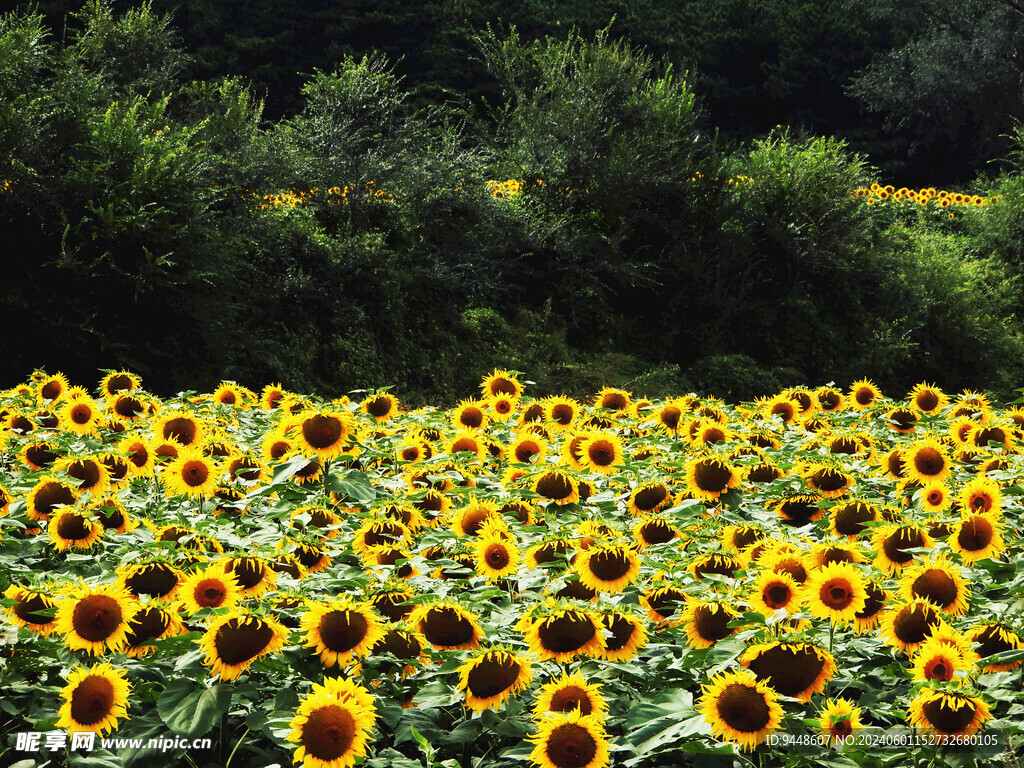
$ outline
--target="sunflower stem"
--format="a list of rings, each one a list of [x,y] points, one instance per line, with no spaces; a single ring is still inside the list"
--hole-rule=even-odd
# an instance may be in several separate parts
[[[835,623],[830,621],[829,644],[829,653],[831,654],[833,650],[833,645],[835,630]]]
[[[323,492],[325,497],[329,497],[328,490],[328,479],[330,467],[330,459],[325,459],[323,466]]]
[[[224,768],[229,768],[232,760],[239,747],[240,747],[246,735],[250,732],[248,727],[246,728],[242,735],[236,743],[229,756],[225,764]]]

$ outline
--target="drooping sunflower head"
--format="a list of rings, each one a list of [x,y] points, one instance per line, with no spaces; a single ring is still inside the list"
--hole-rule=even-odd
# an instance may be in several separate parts
[[[978,656],[983,660],[985,672],[988,673],[1013,670],[1019,668],[1021,664],[1019,660],[1002,663],[990,664],[984,661],[993,655],[1010,651],[1020,650],[1024,645],[1017,633],[1001,623],[995,622],[989,622],[978,625],[971,630],[968,636],[974,647]]]
[[[649,601],[649,610],[653,615],[664,616],[658,623],[667,622],[674,612],[678,610],[680,621],[687,634],[688,641],[691,647],[698,649],[707,648],[735,633],[736,629],[728,625],[737,618],[737,614],[722,601],[711,601],[688,599],[679,591],[679,599],[665,605],[670,593],[659,595],[657,590]]]
[[[960,569],[942,553],[927,560],[918,561],[905,569],[900,579],[905,600],[923,599],[931,603],[944,612],[954,615],[961,615],[966,612],[971,593],[968,582],[963,576]]]
[[[65,375],[59,372],[52,375],[42,377],[36,386],[36,396],[39,403],[42,404],[54,403],[62,399],[70,388],[70,384]]]
[[[783,713],[775,690],[748,670],[724,672],[714,677],[704,686],[699,708],[706,721],[710,724],[713,736],[736,744],[742,749],[751,751],[780,726]]]
[[[615,610],[604,613],[601,617],[606,633],[605,640],[605,646],[601,654],[602,658],[613,661],[627,661],[635,657],[638,652],[647,644],[647,632],[642,619],[630,612],[623,610]]]
[[[868,501],[860,499],[853,499],[834,505],[829,512],[829,527],[832,534],[838,536],[845,536],[849,540],[855,540],[861,533],[867,529],[866,523],[872,522],[878,519],[879,513],[876,507]]]
[[[382,392],[368,396],[361,404],[360,410],[374,419],[379,424],[387,421],[394,417],[398,412],[399,406],[399,401],[397,397],[387,392]]]
[[[414,608],[409,615],[408,622],[435,648],[441,650],[471,650],[479,647],[482,633],[474,615],[455,601],[443,600],[429,603],[421,603]]]
[[[708,501],[715,501],[730,489],[740,487],[740,476],[737,470],[722,458],[715,456],[699,456],[687,461],[686,466],[687,488],[693,497]]]
[[[881,631],[886,643],[906,653],[914,653],[943,623],[941,613],[930,603],[919,598],[912,601],[894,605],[880,617]]]
[[[40,589],[11,585],[2,593],[5,598],[15,601],[14,605],[4,608],[4,613],[10,622],[18,627],[27,629],[35,634],[45,637],[54,633],[57,628],[56,618],[53,614],[56,604],[48,593]]]
[[[913,524],[891,524],[877,527],[871,537],[877,553],[874,562],[875,567],[884,572],[890,574],[899,572],[914,560],[913,549],[929,548],[934,546],[934,541],[923,527]]]
[[[47,532],[49,537],[55,548],[59,551],[65,551],[73,548],[77,550],[88,550],[101,538],[104,532],[104,526],[94,519],[92,514],[88,511],[67,506],[57,507],[57,510],[48,521]]]
[[[204,665],[211,667],[211,674],[220,676],[222,680],[234,680],[258,659],[281,650],[287,637],[288,630],[274,619],[259,617],[235,610],[211,620],[198,644],[205,653]]]
[[[579,503],[579,486],[576,480],[569,474],[560,470],[550,470],[536,476],[532,485],[532,490],[542,497],[559,506],[564,505]]]
[[[105,465],[97,458],[81,456],[64,456],[57,459],[52,466],[53,471],[58,474],[62,473],[66,475],[70,484],[79,492],[88,493],[95,497],[101,496],[107,492],[110,486],[110,475]]]
[[[524,388],[516,373],[505,370],[495,369],[492,373],[485,377],[481,384],[481,390],[484,398],[492,398],[505,395],[517,400],[523,396]]]
[[[178,635],[184,632],[184,625],[173,605],[159,603],[154,601],[142,606],[129,624],[123,651],[130,656],[140,658],[155,652],[156,648],[152,643],[157,640]]]
[[[994,557],[1005,550],[1002,519],[996,514],[965,514],[954,527],[947,541],[951,549],[959,555],[960,559],[966,563],[971,564],[980,560]]]
[[[383,622],[368,605],[345,598],[311,606],[301,619],[301,626],[305,633],[305,645],[314,649],[326,668],[339,663],[346,664],[352,659],[366,655],[377,641],[384,635]]]
[[[559,678],[555,678],[540,688],[533,710],[535,718],[542,719],[547,712],[569,712],[577,709],[583,716],[593,715],[603,719],[607,706],[606,702],[600,691],[600,684],[588,682],[580,671],[571,675],[564,671]]]
[[[588,547],[576,557],[574,567],[582,583],[596,592],[619,592],[636,581],[640,572],[640,559],[635,550],[627,546],[606,544]]]
[[[602,632],[600,619],[590,612],[576,607],[556,606],[540,616],[534,617],[528,624],[525,634],[531,650],[541,660],[553,659],[559,662],[569,661],[581,655],[600,655],[606,644]]]
[[[776,642],[750,646],[740,657],[740,662],[781,695],[797,698],[808,702],[813,694],[821,691],[836,672],[835,661],[829,652],[811,643],[803,642]]]
[[[465,706],[479,712],[497,708],[509,698],[518,694],[528,686],[532,678],[531,665],[527,658],[502,648],[492,648],[485,651],[480,651],[459,668],[459,680],[458,689],[465,691]]]
[[[908,710],[911,725],[925,733],[952,736],[970,735],[976,733],[984,722],[991,718],[991,712],[986,702],[979,697],[956,693],[948,693],[930,688],[924,688],[910,703]]]

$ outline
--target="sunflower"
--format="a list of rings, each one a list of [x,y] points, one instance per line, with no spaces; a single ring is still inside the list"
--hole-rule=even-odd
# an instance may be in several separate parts
[[[312,454],[321,462],[337,457],[344,453],[347,443],[352,439],[355,429],[351,416],[347,411],[327,409],[315,411],[304,411],[295,416],[290,422],[286,434],[294,438],[296,447],[306,455]]]
[[[427,658],[425,652],[428,642],[422,635],[403,626],[385,628],[382,635],[370,649],[370,654],[374,657],[390,655],[395,657],[399,663],[379,658],[376,662],[376,668],[379,674],[389,676],[397,673],[403,679],[416,671],[416,665],[420,665]]]
[[[118,569],[119,582],[123,588],[135,597],[145,596],[155,598],[173,599],[181,583],[185,578],[185,574],[180,570],[169,564],[161,562],[151,562],[149,563],[130,563]]]
[[[687,568],[698,580],[703,578],[705,574],[715,574],[735,579],[736,572],[742,569],[742,562],[738,559],[724,554],[709,554],[700,556],[693,560]]]
[[[242,596],[236,577],[227,571],[225,563],[218,563],[201,570],[195,571],[182,580],[178,587],[177,595],[188,614],[194,614],[203,609],[230,608],[234,607]]]
[[[748,670],[739,670],[721,673],[710,680],[708,685],[702,686],[703,694],[698,707],[705,720],[710,724],[712,734],[717,738],[736,743],[742,749],[751,751],[780,726],[783,714],[776,691]]]
[[[630,612],[620,608],[600,615],[605,631],[605,646],[601,654],[602,658],[612,661],[627,661],[635,657],[639,651],[647,645],[647,632],[642,619]]]
[[[463,429],[454,435],[447,445],[447,453],[454,454],[467,453],[472,454],[472,458],[483,458],[485,454],[485,444],[479,432],[471,429]],[[465,457],[459,457],[461,461],[465,461]]]
[[[999,483],[987,476],[978,476],[969,481],[961,490],[958,496],[960,507],[965,513],[973,513],[980,514],[1001,512],[1003,504]]]
[[[539,723],[539,732],[526,739],[535,745],[529,757],[538,768],[605,768],[609,762],[609,744],[601,720],[594,715],[583,716],[577,708],[571,711],[548,713]]]
[[[830,386],[824,386],[815,391],[815,395],[819,403],[821,410],[829,412],[834,412],[842,409],[845,402],[843,395],[838,389]]]
[[[36,395],[37,399],[41,404],[57,402],[65,396],[70,386],[69,381],[63,373],[59,372],[50,376],[43,377],[38,383],[36,387]]]
[[[520,550],[513,541],[495,535],[481,536],[475,545],[476,565],[476,570],[478,574],[494,582],[517,573],[520,558]]]
[[[904,407],[897,407],[889,410],[886,414],[885,418],[889,422],[891,429],[900,434],[909,434],[915,431],[918,418],[918,414],[915,410]]]
[[[577,672],[571,675],[563,671],[560,677],[552,680],[539,689],[533,709],[535,718],[541,721],[548,712],[569,712],[577,709],[583,716],[593,715],[596,719],[603,720],[608,706],[600,691],[600,683],[588,683],[581,673]]]
[[[603,544],[589,547],[577,555],[574,564],[574,568],[583,584],[594,591],[614,593],[619,592],[636,581],[640,571],[640,559],[632,547],[626,546]]]
[[[988,622],[975,627],[968,633],[968,638],[976,649],[977,655],[983,660],[996,654],[1011,651],[1020,650],[1024,645],[1016,633],[1002,624],[995,622]],[[989,673],[1014,670],[1019,668],[1022,663],[1018,660],[996,664],[985,664],[983,669],[984,673]]]
[[[532,653],[542,660],[552,659],[561,663],[573,660],[578,656],[588,654],[600,657],[606,645],[603,635],[600,618],[588,611],[573,607],[562,607],[550,608],[546,615],[535,617],[530,620],[524,633]]]
[[[923,486],[931,482],[942,482],[949,476],[951,469],[951,461],[942,445],[936,441],[934,437],[928,436],[905,449],[903,453],[903,461],[905,470],[908,477]]]
[[[101,395],[106,398],[112,398],[123,392],[131,392],[141,387],[141,378],[135,374],[123,370],[121,371],[111,371],[100,380],[98,388]]]
[[[81,732],[91,732],[104,734],[118,728],[118,718],[126,718],[129,693],[132,686],[127,680],[124,670],[116,669],[104,662],[94,664],[91,668],[77,667],[69,674],[66,685],[62,691],[64,702],[59,711],[59,718],[54,727],[67,729],[68,733]]]
[[[644,549],[648,547],[669,542],[681,537],[682,532],[666,520],[652,515],[645,515],[633,526],[632,531],[640,549]]]
[[[546,454],[546,442],[531,432],[521,432],[513,441],[508,450],[509,460],[523,464],[533,463],[538,464],[542,462]]]
[[[452,516],[450,528],[461,536],[478,536],[485,523],[489,520],[499,518],[498,505],[493,502],[478,499],[474,494],[470,494],[465,506],[456,511]]]
[[[92,399],[86,396],[66,401],[60,410],[61,427],[66,431],[81,435],[89,435],[97,433],[102,415],[100,409]]]
[[[799,404],[792,398],[784,393],[780,393],[764,402],[761,407],[766,416],[770,420],[779,419],[785,424],[789,424],[797,420],[799,412]]]
[[[528,686],[532,678],[531,665],[527,659],[502,648],[492,648],[485,651],[480,651],[458,668],[459,676],[458,690],[465,690],[465,706],[474,711],[481,712],[492,709],[496,709],[510,697],[518,694]]]
[[[104,495],[110,487],[110,473],[102,462],[94,458],[63,456],[54,461],[52,468],[54,472],[66,474],[71,480],[77,492],[86,492],[95,497]]]
[[[386,392],[380,392],[366,398],[361,404],[360,408],[361,412],[371,416],[378,424],[387,421],[392,418],[398,413],[399,407],[399,402],[398,398],[391,394]]]
[[[766,682],[780,695],[794,697],[806,702],[816,693],[821,692],[836,671],[834,660],[829,652],[811,643],[801,642],[776,642],[752,645],[740,656],[740,663],[754,672],[758,679]]]
[[[605,386],[597,393],[595,407],[600,409],[604,409],[617,412],[624,412],[629,408],[631,401],[631,393],[627,391]]]
[[[56,617],[51,613],[57,605],[47,591],[31,588],[11,585],[3,593],[3,597],[15,602],[3,610],[9,621],[19,628],[24,628],[42,637],[46,637],[54,633],[57,628]]]
[[[897,573],[914,560],[914,554],[908,551],[912,549],[931,548],[935,543],[924,528],[913,524],[903,525],[890,524],[876,528],[871,539],[877,551],[874,563],[875,567],[888,574]]]
[[[847,562],[832,562],[817,570],[813,571],[805,584],[806,596],[806,603],[810,612],[816,616],[829,619],[834,624],[845,624],[853,621],[857,612],[864,609],[867,597],[865,580],[854,566]]]
[[[957,523],[947,541],[951,549],[959,555],[962,561],[972,564],[979,560],[993,558],[1006,549],[1002,533],[1003,525],[998,515],[986,514],[967,514]]]
[[[234,610],[210,621],[202,637],[198,642],[201,650],[205,653],[204,665],[211,667],[211,673],[226,681],[237,678],[256,660],[266,655],[276,653],[282,649],[288,633],[287,629],[274,619],[258,617]]]
[[[906,568],[901,577],[904,599],[911,600],[919,598],[928,601],[943,611],[952,615],[961,615],[966,612],[971,594],[970,587],[958,569],[944,554],[940,554],[926,561],[920,561]]]
[[[919,598],[912,601],[894,605],[881,616],[880,629],[886,643],[909,654],[914,653],[943,623],[940,613],[932,604]]]
[[[926,641],[918,648],[913,657],[912,680],[925,682],[934,681],[945,683],[953,680],[958,672],[968,672],[971,666],[955,646],[943,642],[933,636]]]
[[[654,513],[671,504],[672,496],[667,485],[659,481],[649,481],[642,484],[633,490],[628,501],[628,510],[631,515],[638,516]]]
[[[579,445],[580,462],[585,470],[605,474],[612,474],[616,472],[618,466],[622,464],[624,455],[621,441],[615,434],[608,432],[592,432]]]
[[[484,398],[494,398],[502,395],[506,395],[514,399],[518,399],[522,397],[524,390],[523,386],[513,371],[495,369],[492,373],[484,378],[481,385],[482,394]]]
[[[844,740],[865,726],[860,718],[861,711],[849,700],[845,698],[832,699],[828,698],[823,707],[819,710],[817,722],[820,732],[831,740],[836,739]]]
[[[163,607],[153,602],[151,602],[141,607],[129,624],[123,650],[130,656],[140,658],[154,652],[157,648],[151,642],[178,635],[184,633],[184,627],[176,609]]]
[[[920,489],[919,500],[922,508],[925,512],[933,515],[942,513],[949,509],[952,504],[953,499],[949,489],[944,483],[934,481],[927,484]]]
[[[988,451],[991,443],[995,443],[1004,450],[1013,451],[1016,443],[1016,439],[1010,427],[997,424],[976,424],[968,437],[968,444],[979,451]]]
[[[579,503],[580,499],[579,492],[579,485],[573,477],[566,473],[559,470],[551,470],[538,475],[533,481],[532,490],[540,496],[559,506]]]
[[[158,418],[153,425],[153,430],[158,440],[173,441],[178,445],[187,447],[200,445],[204,432],[204,422],[188,411],[174,411]]]
[[[153,475],[155,464],[155,455],[150,445],[142,438],[136,435],[129,435],[122,438],[117,445],[117,451],[129,460],[129,471],[132,477],[147,477]]]
[[[882,393],[874,383],[867,379],[863,379],[851,384],[848,400],[850,407],[856,410],[863,410],[869,407],[882,397]]]
[[[734,634],[738,630],[728,625],[738,617],[724,602],[686,599],[680,594],[679,602],[683,604],[679,620],[686,632],[689,645],[696,649],[709,648],[717,642]]]
[[[770,616],[779,610],[785,610],[790,613],[795,613],[803,601],[804,593],[802,587],[794,580],[792,576],[784,571],[776,572],[767,569],[761,571],[753,586],[747,601],[751,608],[765,616]]]
[[[84,650],[94,655],[120,650],[124,646],[127,630],[139,607],[130,594],[114,583],[98,587],[82,587],[74,590],[68,598],[59,601],[54,632],[63,634],[65,644],[72,650]]]
[[[868,527],[864,524],[877,520],[879,516],[878,509],[870,502],[860,499],[853,499],[834,505],[829,512],[829,529],[834,536],[845,536],[848,540],[853,541]]]
[[[957,693],[948,693],[925,687],[911,702],[908,708],[910,724],[925,733],[943,736],[958,736],[974,734],[992,716],[988,705],[978,697]]]
[[[484,402],[473,400],[462,400],[452,412],[451,423],[457,430],[481,431],[486,425],[488,419]]]
[[[350,679],[328,677],[320,684],[314,683],[311,690],[302,701],[289,725],[291,729],[286,740],[298,743],[292,763],[302,762],[303,768],[351,768],[357,759],[366,756],[367,743],[377,717],[373,696],[367,690]]]
[[[806,483],[811,490],[826,498],[840,497],[845,495],[854,482],[853,477],[845,473],[837,466],[829,464],[815,464],[806,465],[801,473]]]
[[[384,633],[382,622],[368,605],[345,598],[311,606],[302,617],[301,626],[305,633],[305,646],[313,648],[325,666],[330,667],[338,663],[347,664],[351,659],[366,655]]]
[[[65,551],[72,548],[79,550],[88,550],[101,538],[104,532],[104,526],[93,520],[89,513],[70,507],[64,506],[58,508],[48,522],[47,533],[55,548],[59,551]]]
[[[796,494],[784,498],[772,500],[766,503],[767,507],[778,514],[783,524],[794,527],[802,527],[818,520],[825,515],[825,509],[818,504],[823,500],[820,496],[813,494]]]
[[[434,648],[441,650],[471,650],[479,647],[482,633],[474,615],[453,600],[443,600],[434,602],[419,604],[409,613],[408,623],[417,629]]]
[[[209,458],[197,451],[181,450],[175,459],[166,465],[161,473],[167,496],[183,495],[193,498],[210,498],[216,490],[218,479],[221,473],[217,465]]]
[[[692,458],[686,464],[686,478],[688,491],[696,498],[706,501],[714,501],[730,489],[738,487],[740,483],[740,478],[736,470],[723,459],[715,456],[705,456]]]

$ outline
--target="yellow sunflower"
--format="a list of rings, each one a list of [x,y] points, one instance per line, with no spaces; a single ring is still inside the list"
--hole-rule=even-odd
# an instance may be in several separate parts
[[[722,601],[710,601],[691,599],[686,599],[682,606],[680,621],[686,632],[689,645],[696,649],[709,648],[717,642],[734,634],[738,630],[728,625],[738,617],[736,613]],[[679,603],[684,600],[681,592]]]
[[[367,654],[373,646],[384,634],[383,625],[370,606],[350,599],[336,599],[327,603],[310,605],[308,611],[302,616],[301,626],[305,633],[305,646],[313,648],[325,666],[330,667],[337,663],[346,664],[351,660]]]
[[[640,559],[637,554],[630,546],[606,545],[591,546],[578,554],[574,563],[574,568],[583,584],[594,591],[612,593],[619,592],[636,581],[640,572]]]
[[[57,459],[52,466],[52,470],[56,473],[65,473],[70,479],[70,483],[79,493],[85,492],[95,497],[103,496],[110,488],[110,475],[104,464],[95,458],[80,456],[76,457],[65,456]]]
[[[783,609],[790,613],[796,613],[803,601],[804,595],[803,589],[793,578],[790,574],[784,571],[776,572],[769,569],[761,571],[750,592],[747,601],[751,609],[766,616],[770,616],[779,610]]]
[[[547,449],[546,442],[531,432],[522,432],[517,435],[508,449],[509,460],[516,463],[526,464],[531,463],[540,464],[544,459]]]
[[[918,648],[913,657],[912,678],[916,681],[926,682],[933,681],[944,683],[953,681],[959,671],[965,673],[970,671],[971,665],[955,647],[940,640],[933,636],[927,640]]]
[[[992,717],[988,706],[981,698],[959,693],[948,693],[926,687],[912,700],[908,708],[909,720],[912,726],[925,733],[943,736],[962,736],[976,733],[985,722]]]
[[[152,598],[163,598],[169,600],[174,598],[181,582],[185,579],[185,574],[180,570],[172,565],[162,562],[128,563],[118,569],[118,583],[133,596],[137,597],[144,596]]]
[[[605,474],[612,474],[618,471],[617,467],[622,464],[624,456],[621,440],[614,434],[610,432],[590,432],[580,444],[578,449],[582,466],[587,471]]]
[[[877,569],[888,574],[898,573],[914,560],[914,554],[908,550],[934,547],[934,541],[924,528],[913,524],[900,525],[890,524],[876,527],[871,538],[876,550],[874,564]]]
[[[908,477],[923,486],[931,482],[941,482],[950,476],[952,462],[943,446],[933,436],[928,436],[905,449],[902,456],[904,468]]]
[[[736,744],[743,750],[752,751],[780,726],[783,714],[776,691],[748,670],[741,670],[721,673],[712,678],[707,685],[702,686],[703,694],[698,705],[699,711],[710,725],[713,736]]]
[[[571,398],[563,397],[556,397],[548,400],[545,405],[544,417],[546,421],[558,430],[565,430],[571,428],[579,418],[583,410],[579,402]]]
[[[65,551],[69,549],[88,550],[103,536],[104,528],[102,524],[92,519],[92,515],[86,511],[65,506],[57,508],[47,524],[47,533],[55,548],[59,551]]]
[[[929,415],[936,415],[948,404],[949,398],[937,387],[926,382],[922,382],[914,387],[908,395],[908,399],[913,407],[922,412]]]
[[[496,369],[484,378],[481,385],[482,394],[484,398],[493,398],[502,395],[506,395],[514,399],[518,399],[522,397],[524,390],[523,386],[516,374],[507,370]]]
[[[112,668],[108,662],[94,664],[91,668],[77,667],[68,675],[67,684],[62,691],[64,702],[59,711],[59,718],[54,727],[67,729],[68,733],[81,732],[107,733],[118,728],[118,718],[126,718],[129,694],[132,686],[127,680],[124,670]]]
[[[493,648],[479,652],[459,667],[459,682],[456,689],[465,691],[465,707],[479,712],[500,707],[507,699],[518,694],[528,686],[532,678],[531,665],[528,659],[501,648]]]
[[[473,400],[462,400],[451,413],[451,423],[456,429],[473,431],[482,430],[487,424],[488,418],[484,402]]]
[[[307,456],[311,454],[322,462],[340,456],[345,452],[347,445],[354,435],[355,429],[351,415],[346,411],[335,409],[304,411],[293,417],[285,434],[295,440],[295,446]]]
[[[909,654],[913,653],[944,623],[938,609],[928,602],[920,599],[894,605],[887,610],[880,618],[880,631],[886,643]]]
[[[361,412],[371,416],[378,424],[389,420],[395,416],[398,412],[399,406],[399,402],[398,398],[387,392],[382,392],[368,396],[361,404],[360,408]]]
[[[190,498],[210,498],[217,489],[218,480],[221,473],[217,464],[200,452],[182,449],[173,460],[164,467],[161,474],[167,496],[184,495]]]
[[[999,516],[992,514],[967,514],[956,524],[947,540],[948,545],[965,563],[972,564],[979,560],[993,558],[1006,549],[1002,533],[1003,525]]]
[[[527,739],[535,745],[529,757],[534,765],[544,768],[606,768],[609,761],[609,744],[601,721],[593,716],[584,716],[576,709],[566,712],[550,713],[540,721],[538,732]]]
[[[124,652],[133,657],[139,658],[155,652],[156,648],[151,642],[181,634],[185,631],[184,626],[175,607],[169,605],[165,607],[151,601],[140,608],[130,623],[126,636]]]
[[[853,735],[864,726],[860,718],[861,710],[849,700],[844,698],[833,699],[829,697],[818,713],[817,723],[820,731],[823,735],[832,739],[845,739]]]
[[[53,614],[56,604],[48,592],[33,588],[11,585],[3,592],[3,596],[9,600],[14,601],[14,605],[2,609],[9,621],[19,628],[24,628],[42,637],[46,637],[54,633],[57,628],[56,618]]]
[[[482,633],[475,616],[455,601],[441,600],[435,602],[418,604],[409,614],[408,623],[413,627],[435,648],[441,650],[471,650],[479,647]]]
[[[545,615],[534,617],[529,621],[525,631],[526,639],[532,653],[542,660],[554,659],[560,663],[570,661],[581,655],[600,656],[606,645],[603,635],[600,618],[589,611],[574,607],[554,607],[549,609]]]
[[[289,631],[274,619],[258,617],[235,610],[211,620],[198,643],[205,656],[203,664],[211,667],[211,674],[220,676],[223,681],[236,679],[258,658],[281,651]]]
[[[758,679],[764,681],[780,695],[788,696],[808,702],[815,693],[821,692],[836,671],[834,659],[829,652],[811,643],[803,642],[775,642],[751,645],[740,657],[740,663],[752,671]]]
[[[867,379],[863,379],[855,382],[851,385],[847,401],[851,408],[858,410],[863,410],[869,407],[882,397],[882,393],[874,383]]]
[[[642,619],[625,610],[619,609],[604,613],[600,616],[605,632],[605,646],[601,654],[602,658],[612,661],[627,661],[635,657],[639,651],[647,645],[647,632]]]
[[[293,759],[293,764],[301,761],[303,768],[351,768],[357,759],[365,757],[369,738],[377,717],[374,697],[367,690],[350,679],[327,677],[322,684],[314,683],[311,690],[303,699],[289,725],[291,730],[286,740],[298,743]]]
[[[961,510],[966,514],[971,513],[980,514],[993,513],[997,514],[1002,510],[1003,502],[999,483],[987,476],[977,476],[965,484],[958,495]]]
[[[857,612],[864,609],[867,597],[865,580],[855,566],[847,562],[832,562],[812,572],[804,586],[806,591],[806,605],[813,615],[823,618],[827,618],[834,624],[847,624],[853,622]]]
[[[120,650],[124,644],[129,625],[140,607],[131,595],[114,583],[98,587],[81,587],[73,590],[67,599],[59,601],[54,632],[63,635],[65,644],[72,650],[84,650],[93,655],[100,655],[110,651]]]
[[[1016,633],[1004,625],[996,622],[988,622],[975,627],[969,632],[968,637],[973,644],[978,656],[983,660],[985,673],[1006,671],[1018,669],[1021,664],[1020,660],[997,664],[986,664],[984,660],[996,654],[1011,651],[1020,650],[1024,645]]]
[[[918,561],[904,570],[900,578],[905,600],[922,599],[928,601],[943,611],[952,615],[962,615],[966,612],[971,593],[968,581],[964,579],[960,569],[942,553],[927,560]]]
[[[495,581],[512,575],[517,572],[521,556],[520,551],[513,540],[509,540],[497,535],[481,536],[474,547],[476,558],[476,572],[491,581]]]
[[[579,503],[580,499],[578,482],[567,473],[557,470],[551,470],[537,475],[532,484],[532,490],[540,496],[559,506]]]
[[[563,671],[560,677],[553,679],[538,690],[537,697],[533,710],[535,718],[542,719],[548,712],[566,712],[577,710],[584,716],[594,715],[598,719],[603,719],[607,708],[606,702],[600,691],[600,683],[589,683],[579,671],[571,675]]]
[[[65,430],[80,435],[92,435],[98,432],[102,417],[102,413],[98,405],[88,395],[74,399],[66,401],[60,410],[61,427]]]
[[[204,569],[198,569],[182,580],[178,587],[177,595],[188,614],[194,614],[203,609],[233,608],[241,598],[241,592],[236,577],[227,571],[225,563],[215,563]]]
[[[686,474],[687,488],[694,498],[709,501],[715,501],[724,493],[733,488],[737,488],[740,484],[740,478],[738,472],[722,458],[713,456],[698,456],[686,462]]]

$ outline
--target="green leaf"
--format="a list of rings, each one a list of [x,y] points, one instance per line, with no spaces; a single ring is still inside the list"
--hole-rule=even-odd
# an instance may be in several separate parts
[[[196,684],[189,680],[179,679],[168,684],[158,700],[157,710],[162,720],[175,732],[184,736],[195,738],[207,734],[229,707],[232,693],[230,686],[223,684],[216,684],[209,688]]]

